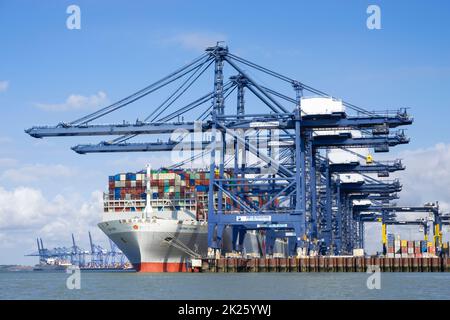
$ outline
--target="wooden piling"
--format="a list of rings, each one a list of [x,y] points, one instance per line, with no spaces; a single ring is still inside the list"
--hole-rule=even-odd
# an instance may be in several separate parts
[[[315,256],[311,257],[267,258],[234,258],[202,259],[201,268],[197,268],[194,272],[282,272],[366,272],[369,266],[377,267],[383,272],[450,272],[450,257],[438,258],[440,257],[428,257],[416,258],[418,257],[400,258],[368,257],[342,257]]]

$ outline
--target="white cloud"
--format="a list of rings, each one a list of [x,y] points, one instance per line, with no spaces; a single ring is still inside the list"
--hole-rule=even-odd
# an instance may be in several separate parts
[[[403,186],[403,190],[400,194],[400,202],[404,204],[413,205],[422,205],[426,202],[439,201],[443,210],[450,211],[450,144],[441,143],[429,148],[405,151],[398,154],[406,166],[406,170],[397,174]]]
[[[10,137],[0,137],[0,144],[5,144],[9,143],[13,141]]]
[[[22,167],[8,169],[4,171],[1,175],[1,179],[16,183],[29,183],[38,181],[42,179],[55,178],[67,178],[76,175],[76,169],[64,165],[58,164],[54,165],[36,164],[31,165],[26,165]]]
[[[78,236],[87,236],[88,230],[97,230],[96,224],[101,221],[102,205],[102,192],[96,191],[92,193],[90,199],[84,199],[77,195],[65,195],[59,194],[52,199],[47,199],[43,194],[41,190],[27,187],[20,187],[10,190],[0,187],[0,230],[2,235],[1,240],[6,238],[12,234],[18,234],[16,241],[10,241],[8,243],[0,242],[0,247],[7,246],[11,246],[11,242],[18,244],[26,238],[29,238],[37,235],[51,242],[57,242],[70,237],[70,232]]]
[[[0,167],[12,167],[16,165],[18,161],[16,159],[10,158],[0,158]]]
[[[5,233],[0,233],[0,248],[10,248],[14,247],[14,243],[11,238],[10,236],[9,236]]]
[[[35,103],[36,107],[46,111],[58,111],[81,110],[96,109],[108,103],[108,99],[106,93],[102,91],[100,91],[95,94],[89,96],[85,96],[76,94],[72,94],[67,98],[65,102],[57,104]]]
[[[9,81],[5,81],[7,80],[3,81],[0,81],[0,92],[4,92],[8,90],[9,86]]]
[[[446,212],[450,212],[450,144],[439,143],[431,147],[404,151],[394,155],[387,154],[384,158],[401,158],[406,168],[405,170],[395,174],[391,177],[398,177],[403,188],[399,194],[400,198],[397,202],[401,205],[416,206],[421,206],[427,202],[433,202],[439,200],[441,211]],[[365,233],[366,235],[366,250],[373,255],[376,251],[381,251],[381,223],[366,223]],[[400,235],[401,239],[412,240],[422,240],[423,235],[418,226],[388,226],[388,232]],[[398,214],[401,219],[409,220],[425,216],[422,212],[413,215],[409,213]],[[449,241],[450,237],[449,232],[444,232],[444,241]]]
[[[163,42],[167,44],[172,44],[181,46],[186,49],[194,50],[199,51],[204,51],[207,47],[214,46],[219,41],[226,41],[227,37],[225,35],[218,33],[193,32],[183,32],[185,33],[180,33],[165,40]]]

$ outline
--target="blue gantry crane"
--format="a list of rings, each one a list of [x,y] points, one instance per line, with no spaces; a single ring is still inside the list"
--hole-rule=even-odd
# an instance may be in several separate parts
[[[287,238],[290,254],[351,254],[353,249],[363,247],[363,221],[360,208],[378,207],[380,213],[390,206],[390,201],[397,199],[402,186],[398,180],[386,180],[390,173],[405,169],[400,160],[380,162],[374,161],[371,155],[362,156],[357,150],[371,149],[375,152],[387,152],[394,146],[409,143],[404,131],[398,128],[412,124],[413,120],[406,108],[384,111],[369,111],[348,102],[336,99],[322,91],[235,55],[222,43],[206,49],[205,53],[188,64],[146,87],[112,104],[73,121],[60,123],[55,126],[36,126],[24,131],[34,138],[77,136],[116,136],[110,140],[94,144],[80,144],[71,148],[79,154],[106,152],[161,152],[189,150],[189,156],[179,163],[186,164],[207,153],[210,176],[208,192],[208,245],[211,252],[220,251],[223,231],[226,226],[233,228],[234,248],[239,248],[248,230],[265,231],[267,248],[272,248],[276,238]],[[95,121],[127,106],[157,91],[165,90],[177,85],[160,104],[149,107],[150,113],[136,122],[123,121],[115,124],[96,124]],[[212,90],[203,95],[187,98],[189,91],[212,67]],[[360,156],[358,160],[339,162],[331,161],[329,154],[333,149]],[[101,250],[93,245],[91,240],[91,253],[94,263],[101,264],[99,256]],[[157,141],[135,142],[134,137],[157,136]],[[260,207],[250,200],[254,197],[264,197],[264,202]],[[181,131],[182,135],[173,138],[173,134]],[[270,81],[256,81],[264,76]],[[251,157],[258,159],[252,163],[247,160]],[[311,107],[314,101],[318,102],[317,108]],[[231,199],[231,204],[225,203],[225,199]]]
[[[89,231],[90,250],[85,250],[76,244],[74,235],[72,234],[72,247],[56,247],[52,249],[45,248],[43,244],[42,238],[36,238],[38,251],[25,256],[35,256],[39,257],[39,264],[42,265],[51,264],[56,266],[61,265],[72,265],[77,266],[83,269],[121,269],[126,267],[128,261],[123,253],[110,241],[111,248],[110,250],[104,249],[100,246],[93,243],[91,235]]]

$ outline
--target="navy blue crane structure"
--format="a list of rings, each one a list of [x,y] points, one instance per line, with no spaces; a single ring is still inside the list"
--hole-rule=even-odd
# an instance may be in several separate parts
[[[80,144],[71,149],[80,154],[107,152],[159,152],[189,150],[190,156],[180,163],[186,164],[206,154],[210,174],[208,200],[208,247],[220,251],[223,231],[226,226],[232,226],[236,241],[242,242],[247,230],[265,230],[269,247],[277,237],[288,239],[291,255],[318,252],[325,254],[349,254],[353,248],[362,245],[358,233],[358,221],[353,213],[352,200],[369,200],[386,207],[401,189],[399,182],[379,180],[369,175],[375,173],[380,179],[392,172],[405,169],[400,161],[368,163],[364,165],[359,162],[341,164],[329,162],[327,151],[333,149],[373,148],[374,152],[387,152],[392,147],[410,142],[403,131],[396,128],[412,124],[413,120],[404,107],[393,111],[369,111],[347,102],[339,100],[345,110],[334,110],[330,112],[305,112],[302,103],[306,97],[303,92],[334,101],[338,101],[326,93],[303,83],[232,54],[225,45],[220,43],[207,49],[205,53],[183,67],[131,95],[97,111],[70,122],[62,122],[55,126],[36,126],[24,131],[34,138],[76,136],[117,136],[113,139],[95,144]],[[111,124],[97,124],[93,121],[115,112],[144,97],[175,84],[176,88],[158,105],[150,107],[151,113],[141,120]],[[212,91],[188,100],[185,95],[213,65]],[[340,174],[351,173],[365,174],[364,180],[357,183],[346,183],[340,180]],[[274,89],[258,81],[259,77],[266,77],[281,87]],[[131,139],[150,135],[159,136],[157,141],[137,142]],[[259,206],[252,201],[252,197],[262,197],[266,200]],[[172,135],[166,142],[159,139],[165,135]],[[174,132],[184,132],[174,138]],[[249,164],[250,156],[257,160]],[[227,81],[224,72],[230,73]],[[187,102],[179,102],[186,98]]]

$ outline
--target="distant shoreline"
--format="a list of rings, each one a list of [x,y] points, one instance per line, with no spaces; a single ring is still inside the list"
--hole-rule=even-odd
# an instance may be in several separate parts
[[[0,272],[10,272],[27,271],[33,271],[33,266],[25,265],[0,265]]]

